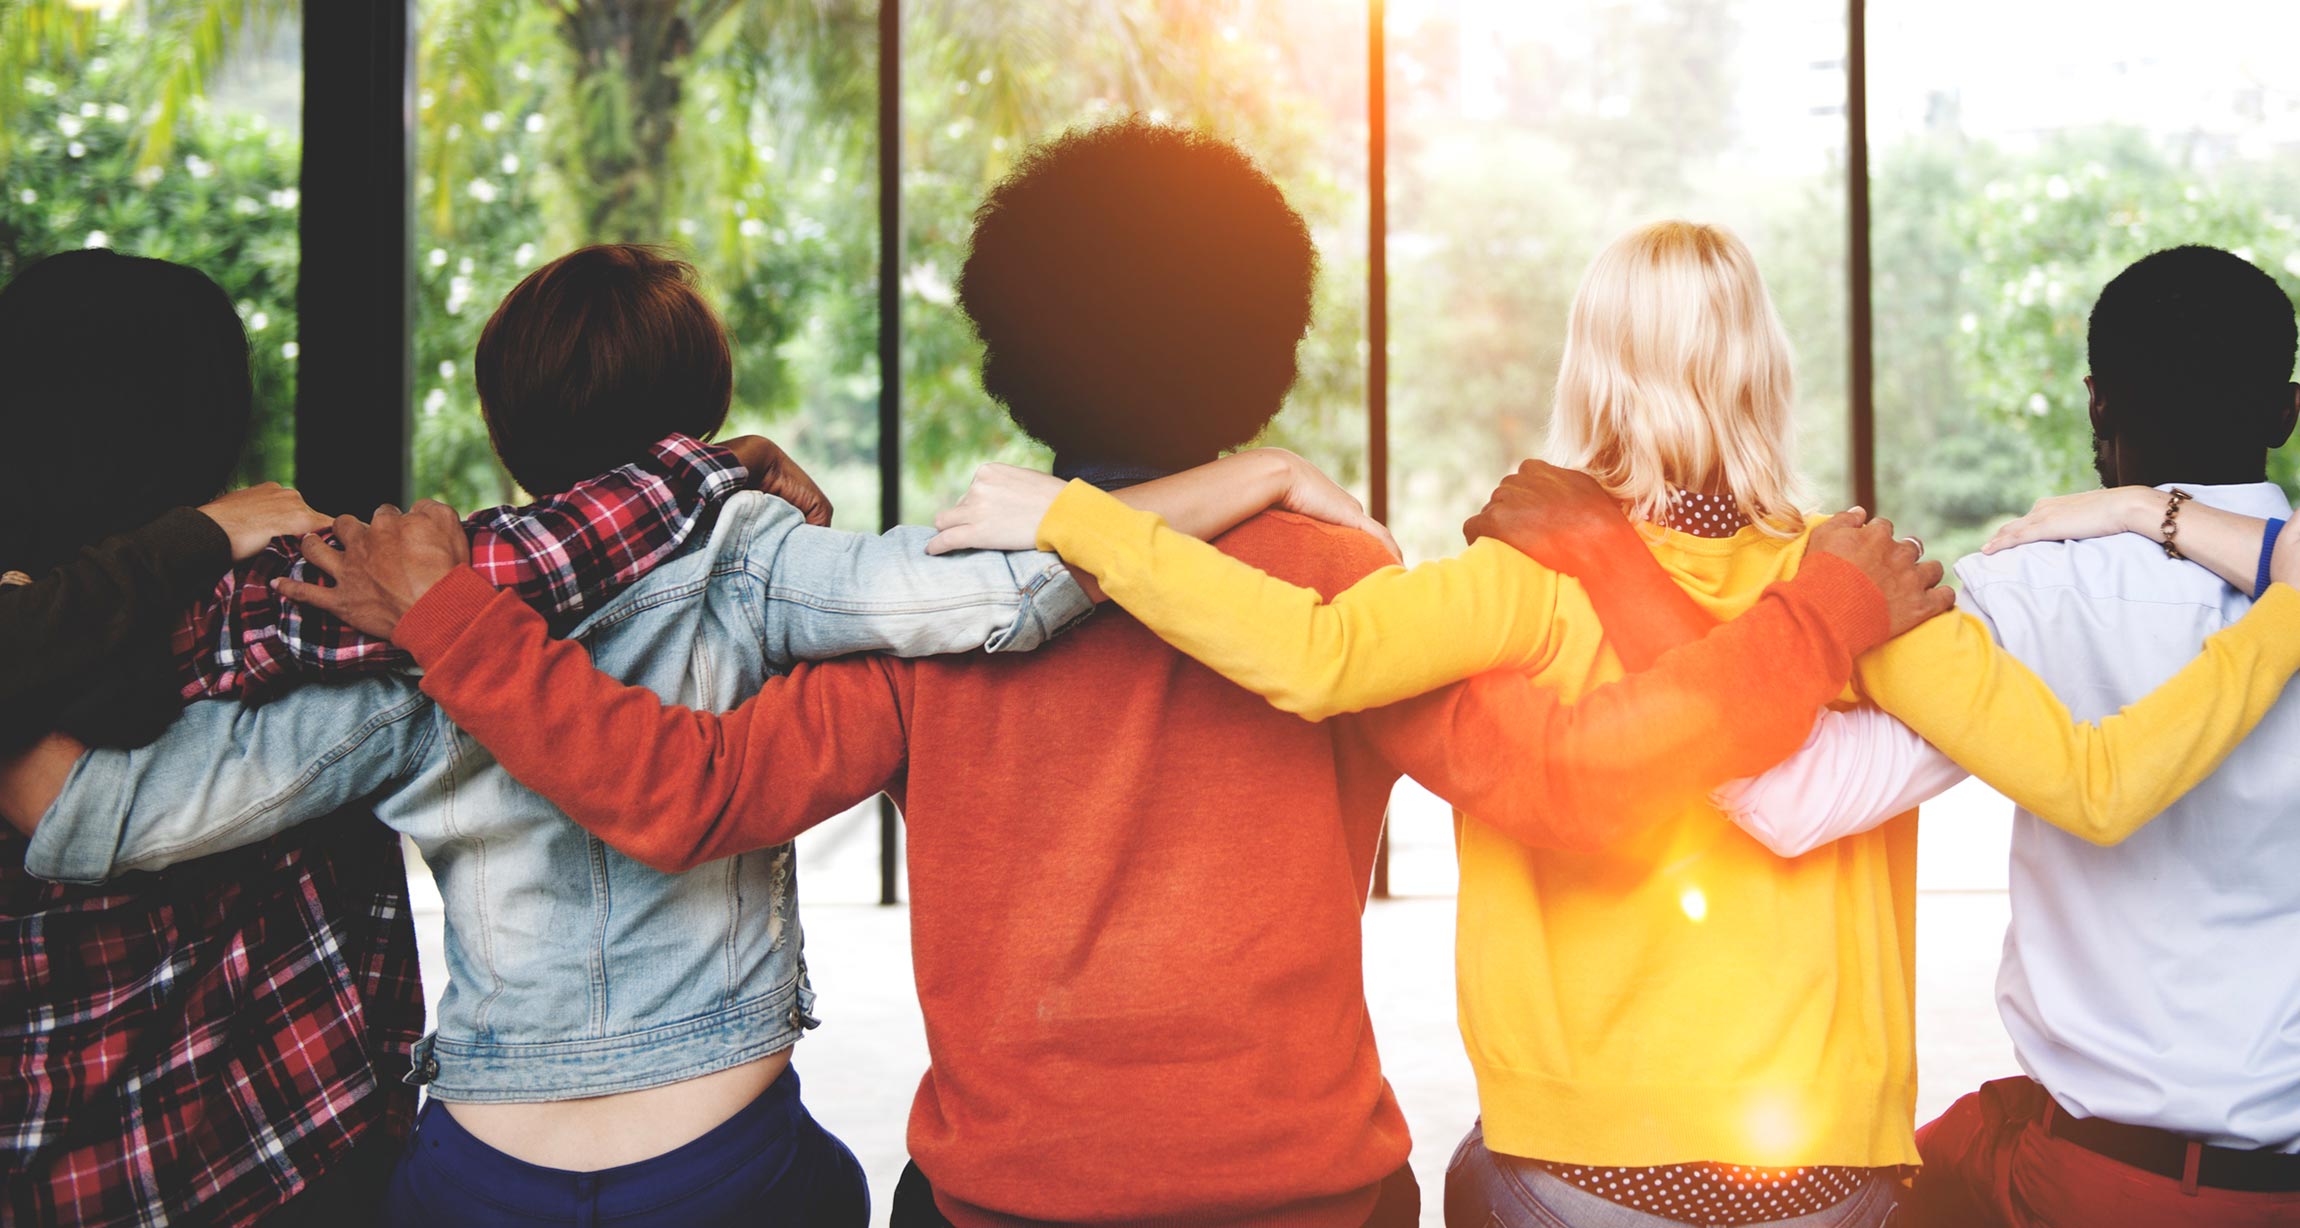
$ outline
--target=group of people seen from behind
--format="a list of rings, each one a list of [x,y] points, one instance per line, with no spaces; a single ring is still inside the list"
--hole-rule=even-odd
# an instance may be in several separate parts
[[[252,420],[247,341],[229,299],[198,270],[97,249],[27,266],[0,295],[0,697],[0,959],[15,1006],[0,1041],[0,1223],[229,1225],[1410,1228],[1425,1204],[1367,1005],[1361,929],[1391,787],[1409,776],[1456,808],[1458,1016],[1479,1102],[1432,1200],[1451,1228],[2300,1226],[2300,971],[2300,708],[2280,697],[2300,661],[2300,531],[2266,464],[2300,416],[2294,304],[2259,267],[2207,246],[2146,253],[2097,292],[2084,377],[2102,488],[2047,499],[1946,575],[1884,519],[1808,506],[1797,466],[1793,349],[1749,248],[1724,228],[1681,220],[1640,226],[1597,253],[1573,298],[1541,458],[1503,479],[1453,555],[1411,566],[1347,490],[1262,437],[1295,385],[1319,261],[1306,223],[1247,153],[1213,135],[1130,117],[1037,145],[980,205],[955,295],[982,344],[982,390],[1054,456],[1051,474],[993,463],[935,524],[857,535],[774,442],[728,437],[733,346],[689,265],[645,245],[586,246],[529,273],[486,322],[471,365],[494,453],[532,501],[461,517],[435,501],[329,518],[274,483],[228,492]],[[792,841],[883,791],[905,817],[912,959],[927,1043],[891,1203],[807,1106],[793,1054],[842,1008],[810,985]],[[2016,804],[1998,1004],[2021,1069],[1917,1123],[1916,877],[1921,805],[1971,774]],[[401,840],[419,847],[444,904],[447,977],[426,1030]]]

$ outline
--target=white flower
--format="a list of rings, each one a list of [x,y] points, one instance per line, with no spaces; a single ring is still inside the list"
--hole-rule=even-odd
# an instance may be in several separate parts
[[[104,230],[93,230],[85,237],[84,248],[104,248],[110,245],[110,237]]]
[[[539,113],[529,113],[524,122],[525,130],[529,133],[540,133],[545,128],[545,120],[543,115]]]
[[[481,116],[481,125],[484,130],[491,133],[499,130],[503,124],[504,116],[499,112],[490,111]]]
[[[537,250],[533,242],[522,243],[514,252],[514,263],[519,266],[524,267],[533,261]]]
[[[2045,416],[2049,411],[2049,402],[2043,393],[2038,392],[2032,394],[2027,403],[2027,409],[2033,416]]]
[[[484,203],[492,203],[498,199],[499,191],[491,181],[486,179],[474,179],[468,186],[468,194],[474,199]]]
[[[503,173],[507,175],[515,175],[520,170],[521,162],[517,155],[512,153],[505,153],[500,162],[500,166]]]
[[[755,239],[764,236],[767,232],[768,228],[762,220],[755,218],[746,218],[738,225],[738,231],[743,237]]]
[[[28,206],[36,204],[39,198],[38,194],[34,189],[25,188],[18,195],[21,203]]]
[[[290,361],[297,359],[300,353],[300,347],[297,342],[291,340],[281,345],[281,356]]]
[[[423,409],[426,416],[437,416],[447,403],[448,396],[444,389],[435,387],[427,393],[423,403]]]
[[[69,156],[75,159],[83,157],[87,151],[85,145],[77,141],[73,141],[67,145],[66,150]]]
[[[454,380],[456,373],[456,364],[451,360],[442,360],[438,367],[440,377],[444,380]]]
[[[269,323],[268,313],[259,310],[250,315],[247,321],[250,331],[260,332],[266,329]]]
[[[59,115],[56,124],[58,130],[67,138],[79,136],[84,129],[84,124],[78,116],[69,114]]]
[[[434,268],[442,267],[447,263],[448,255],[443,249],[433,248],[427,256],[427,263]]]

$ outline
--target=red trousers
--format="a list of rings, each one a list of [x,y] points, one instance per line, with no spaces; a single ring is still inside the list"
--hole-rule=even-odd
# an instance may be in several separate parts
[[[2042,1086],[2025,1077],[1993,1081],[1957,1101],[1946,1113],[1916,1133],[1924,1166],[1906,1197],[1896,1228],[2252,1228],[2300,1225],[2300,1192],[2258,1193],[2203,1187],[2183,1194],[2181,1181],[2123,1164],[2046,1133],[2046,1112],[2051,1100]]]

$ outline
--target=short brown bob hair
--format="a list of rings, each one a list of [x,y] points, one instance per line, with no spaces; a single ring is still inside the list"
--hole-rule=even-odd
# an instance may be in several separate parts
[[[610,243],[580,249],[538,268],[509,293],[482,330],[475,357],[475,380],[495,453],[516,481],[531,494],[550,495],[638,458],[649,445],[674,432],[704,439],[724,425],[732,395],[732,360],[724,325],[699,292],[694,267],[651,247]]]

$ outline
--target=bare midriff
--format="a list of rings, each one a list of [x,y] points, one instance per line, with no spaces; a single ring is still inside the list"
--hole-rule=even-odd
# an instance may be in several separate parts
[[[707,1133],[753,1101],[780,1077],[791,1060],[789,1049],[733,1068],[660,1087],[583,1099],[518,1103],[442,1102],[446,1110],[475,1138],[514,1158],[543,1167],[580,1172],[596,1171],[645,1160],[672,1151]]]

